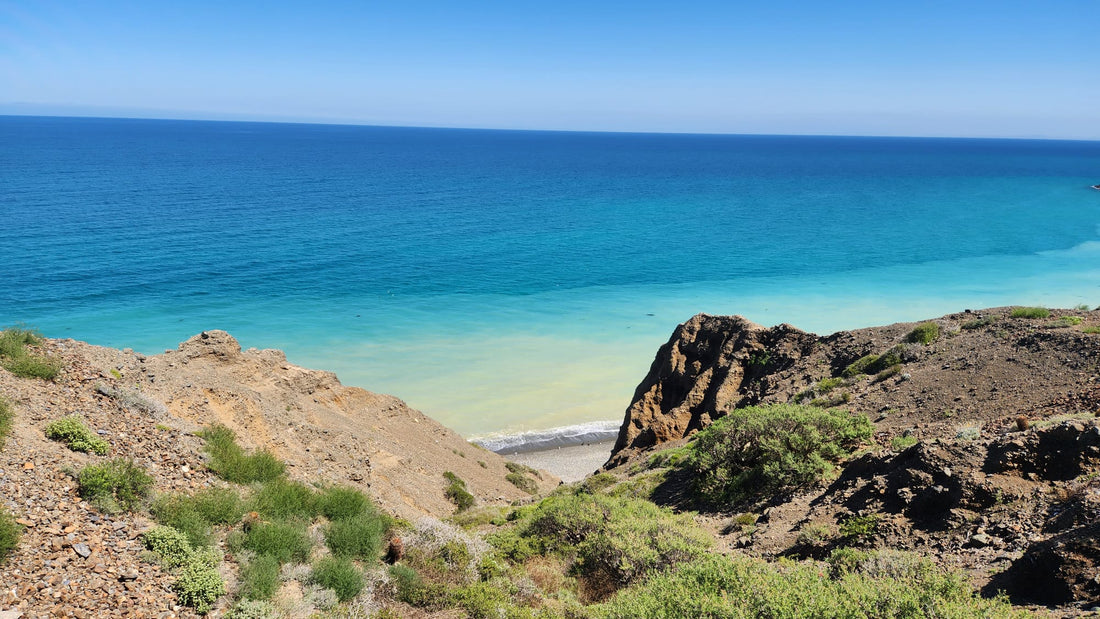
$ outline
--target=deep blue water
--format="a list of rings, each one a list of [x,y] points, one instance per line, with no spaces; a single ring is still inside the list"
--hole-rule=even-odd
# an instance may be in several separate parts
[[[31,323],[48,335],[156,353],[204,329],[226,328],[247,346],[283,348],[296,363],[337,371],[344,383],[392,393],[466,434],[537,428],[619,418],[654,353],[676,325],[697,311],[740,313],[761,323],[789,322],[816,332],[918,318],[984,305],[1100,303],[1100,190],[1100,142],[949,139],[616,134],[428,129],[189,121],[0,117],[0,324]]]

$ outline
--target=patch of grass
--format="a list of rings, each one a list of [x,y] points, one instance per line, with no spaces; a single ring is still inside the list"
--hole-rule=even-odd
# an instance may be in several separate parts
[[[313,489],[302,483],[282,478],[278,478],[262,485],[254,492],[248,503],[251,510],[257,512],[265,518],[277,519],[298,518],[306,520],[311,520],[321,513],[318,496]]]
[[[1081,332],[1088,334],[1100,334],[1100,326],[1090,326],[1082,329]]]
[[[241,566],[239,581],[238,596],[243,599],[256,600],[269,600],[280,587],[280,564],[274,557],[267,555],[257,555]]]
[[[822,524],[809,524],[802,527],[797,538],[797,543],[804,546],[815,546],[823,544],[829,541],[834,535],[833,528],[828,525]]]
[[[806,619],[820,617],[951,617],[958,619],[997,617],[1020,619],[1032,616],[1027,610],[1016,610],[1003,598],[986,599],[978,596],[961,575],[937,569],[929,559],[912,558],[906,571],[896,577],[876,570],[831,570],[829,564],[818,562],[786,562],[770,563],[758,558],[724,555],[716,555],[652,577],[640,585],[620,592],[604,604],[592,608],[594,615],[605,619],[622,619],[642,617],[781,617],[789,619]],[[884,563],[874,554],[860,564]]]
[[[1066,328],[1078,325],[1083,322],[1083,318],[1078,316],[1064,316],[1043,325],[1045,329]]]
[[[861,516],[858,515],[850,517],[840,524],[839,531],[841,536],[850,539],[865,539],[873,536],[877,533],[879,524],[880,518],[877,514],[868,514]]]
[[[364,514],[377,514],[377,508],[367,495],[356,489],[344,486],[332,486],[324,489],[317,495],[316,502],[319,512],[331,521],[346,520]]]
[[[511,472],[511,473],[506,474],[505,479],[512,484],[521,490],[529,494],[536,494],[538,490],[537,483],[529,477],[520,473]]]
[[[175,567],[186,563],[190,558],[193,552],[192,546],[186,535],[173,527],[163,525],[154,527],[142,534],[142,541],[145,547],[157,555],[163,565],[167,567]]]
[[[8,400],[0,395],[0,450],[2,450],[5,444],[7,438],[13,428],[15,415],[13,407]]]
[[[158,496],[154,501],[150,510],[155,519],[161,524],[173,527],[185,534],[193,547],[209,546],[211,525],[226,525],[239,521],[244,513],[244,505],[238,493],[234,489],[213,487],[200,490],[192,495],[182,494],[166,494]]]
[[[505,461],[505,468],[510,472],[518,474],[535,476],[539,480],[543,479],[541,473],[536,469],[520,463],[509,461]]]
[[[771,405],[734,410],[699,433],[690,447],[692,454],[687,466],[696,473],[694,488],[700,498],[711,504],[724,505],[795,490],[824,479],[834,466],[871,437],[874,428],[867,416],[801,405]]]
[[[918,438],[911,435],[899,435],[891,439],[891,448],[896,451],[902,451],[918,443]]]
[[[175,592],[180,603],[194,608],[199,614],[205,614],[209,612],[218,598],[226,593],[226,586],[218,570],[220,558],[212,553],[198,552],[192,554],[188,562],[182,566],[172,587]]]
[[[341,602],[345,602],[353,598],[361,592],[365,584],[363,575],[360,569],[347,559],[329,557],[320,560],[314,564],[312,571],[312,581],[325,588],[333,590]]]
[[[120,511],[133,511],[139,508],[151,491],[154,479],[130,459],[116,458],[101,464],[90,465],[81,470],[77,476],[80,496],[87,499],[100,510],[106,513],[112,513]]]
[[[438,605],[445,599],[446,589],[441,583],[427,582],[413,569],[403,564],[397,564],[390,567],[389,575],[394,584],[397,599],[401,601],[416,607],[429,607]]]
[[[900,373],[902,368],[902,364],[895,364],[877,373],[874,377],[873,382],[876,383],[886,380]]]
[[[445,491],[445,495],[450,501],[456,505],[456,511],[461,512],[471,508],[475,503],[475,498],[467,489],[465,481],[460,478],[451,471],[447,471],[442,474],[448,483]]]
[[[997,318],[993,316],[985,316],[987,317],[976,318],[968,321],[961,324],[961,329],[966,330],[975,330],[994,324],[997,320]]]
[[[266,450],[260,450],[248,455],[236,442],[234,432],[226,426],[214,425],[202,431],[199,435],[205,442],[204,449],[211,456],[207,466],[223,479],[234,483],[245,484],[256,482],[268,482],[280,477],[285,473],[285,465]]]
[[[827,393],[837,387],[844,385],[846,382],[844,378],[840,377],[833,377],[819,380],[815,385],[816,390],[823,394]]]
[[[258,555],[268,555],[281,564],[292,562],[302,563],[308,560],[312,546],[307,526],[304,522],[296,521],[276,521],[272,522],[259,522],[251,526],[245,534],[241,544],[243,548],[253,551]]]
[[[599,493],[613,486],[618,482],[618,478],[613,474],[606,472],[602,472],[595,475],[592,475],[584,479],[579,485],[578,492]]]
[[[1009,317],[1016,318],[1046,318],[1050,316],[1050,312],[1048,309],[1040,307],[1017,307],[1012,310]]]
[[[808,403],[808,405],[813,407],[828,408],[836,407],[851,402],[852,396],[850,392],[845,391],[841,393],[832,395],[828,397],[815,398]]]
[[[42,336],[38,331],[24,326],[13,326],[0,331],[0,366],[17,376],[28,378],[39,378],[51,381],[60,373],[62,365],[59,360],[29,353],[26,349],[27,346],[36,346],[42,342]]]
[[[0,564],[4,563],[9,555],[18,547],[23,531],[23,526],[16,522],[14,516],[4,508],[0,506]]]
[[[906,335],[905,342],[927,345],[933,343],[940,335],[940,328],[938,324],[934,322],[929,321],[921,323],[912,330]]]
[[[110,447],[108,443],[93,432],[87,426],[79,415],[70,415],[49,423],[45,429],[45,437],[62,442],[71,450],[79,452],[90,452],[99,455],[106,455]]]
[[[367,561],[375,561],[380,556],[384,538],[389,526],[388,520],[379,514],[363,512],[358,515],[332,522],[325,529],[325,543],[334,555],[341,557],[357,558]]]
[[[647,468],[651,469],[671,467],[677,467],[688,459],[691,453],[687,446],[680,447],[662,450],[655,453],[650,456],[647,463]]]

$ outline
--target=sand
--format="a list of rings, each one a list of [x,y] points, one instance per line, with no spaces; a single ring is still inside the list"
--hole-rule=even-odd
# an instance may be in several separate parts
[[[594,472],[607,461],[614,445],[614,439],[608,441],[536,451],[500,455],[512,461],[548,471],[561,478],[565,482],[579,481],[589,474]]]

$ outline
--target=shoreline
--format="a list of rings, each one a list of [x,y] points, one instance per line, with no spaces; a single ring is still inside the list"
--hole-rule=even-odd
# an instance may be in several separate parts
[[[531,451],[499,454],[510,461],[547,471],[556,475],[565,483],[580,481],[597,470],[609,459],[616,439]]]

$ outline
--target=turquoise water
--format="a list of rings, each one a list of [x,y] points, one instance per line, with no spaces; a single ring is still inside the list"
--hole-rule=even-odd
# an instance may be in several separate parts
[[[284,349],[293,363],[336,371],[344,383],[393,394],[467,435],[535,430],[619,419],[657,350],[677,324],[697,312],[738,313],[763,324],[786,322],[817,332],[929,317],[970,307],[1015,304],[1064,306],[1100,304],[1100,193],[1087,187],[1100,181],[1100,142],[938,139],[558,133],[173,121],[0,117],[0,323],[29,322],[48,334],[155,354],[204,329],[228,329],[247,347]]]

